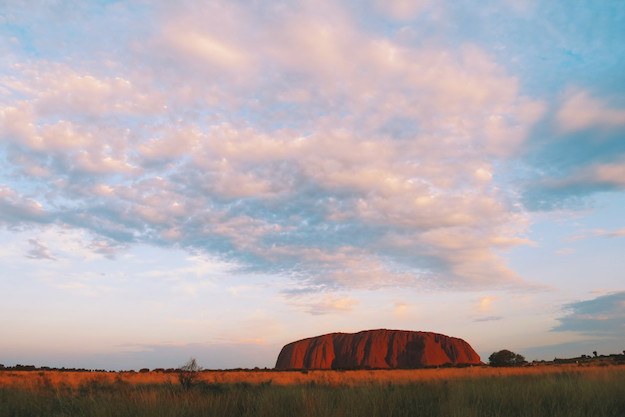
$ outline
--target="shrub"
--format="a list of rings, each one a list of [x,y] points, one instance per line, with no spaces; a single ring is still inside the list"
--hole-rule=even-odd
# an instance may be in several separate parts
[[[190,360],[178,369],[178,379],[183,389],[188,390],[196,383],[199,376],[199,372],[203,369],[197,364],[196,358],[191,358]]]
[[[492,353],[489,357],[489,361],[490,365],[498,367],[503,366],[516,366],[521,365],[526,363],[525,358],[521,355],[505,349],[497,352]]]

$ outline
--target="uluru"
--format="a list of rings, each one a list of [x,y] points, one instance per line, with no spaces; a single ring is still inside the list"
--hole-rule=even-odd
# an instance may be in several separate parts
[[[275,369],[405,369],[447,365],[473,365],[481,364],[480,357],[468,343],[462,339],[431,332],[379,329],[350,333],[332,333],[293,342],[283,346],[277,360]]]

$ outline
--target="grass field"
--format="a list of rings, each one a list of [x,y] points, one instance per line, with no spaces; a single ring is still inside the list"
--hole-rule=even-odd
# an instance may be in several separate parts
[[[177,383],[175,374],[152,373],[112,373],[0,372],[0,416],[243,416],[509,416],[598,416],[625,417],[625,367],[560,367],[554,366],[531,368],[487,368],[374,371],[248,372],[203,372],[198,384],[189,390],[183,390]]]

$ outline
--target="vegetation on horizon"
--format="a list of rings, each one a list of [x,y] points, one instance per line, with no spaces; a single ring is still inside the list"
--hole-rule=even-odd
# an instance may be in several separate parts
[[[497,352],[492,353],[489,357],[489,362],[491,366],[499,367],[504,366],[518,366],[527,363],[524,357],[511,351],[505,349]]]
[[[530,363],[543,365],[575,363],[576,364],[584,363],[591,364],[607,364],[620,365],[625,364],[625,349],[622,353],[612,354],[598,354],[597,351],[593,351],[593,356],[584,354],[577,357],[565,358],[555,358],[552,360],[535,360]],[[281,370],[273,368],[262,368],[208,369],[201,368],[194,358],[190,358],[188,362],[180,368],[156,368],[151,370],[147,368],[142,368],[138,372],[142,373],[155,372],[179,374],[191,361],[195,361],[195,372],[248,372],[252,371],[257,372],[276,372],[293,371],[291,370]],[[102,373],[109,372],[116,372],[133,373],[138,371],[132,370],[116,371],[100,369],[96,369],[56,367],[27,365],[17,364],[13,366],[6,366],[0,363],[0,371],[46,371],[69,372],[98,372]],[[490,355],[488,363],[492,366],[519,366],[529,364],[522,355],[504,349]],[[458,365],[447,364],[442,366],[430,366],[415,368],[396,368],[399,369],[428,369],[446,367],[457,368],[477,366],[464,364]],[[365,368],[368,370],[374,370],[374,368]],[[356,370],[347,368],[342,370]]]

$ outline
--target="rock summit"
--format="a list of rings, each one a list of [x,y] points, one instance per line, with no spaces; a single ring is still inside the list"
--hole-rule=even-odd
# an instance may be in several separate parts
[[[356,333],[333,333],[292,342],[283,347],[277,359],[276,369],[405,369],[447,365],[464,365],[481,364],[480,357],[467,342],[462,339],[430,332],[379,329],[363,331]]]

